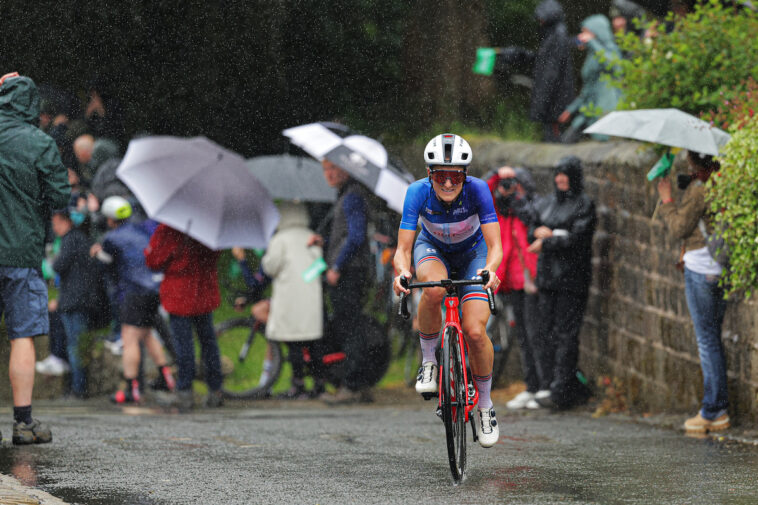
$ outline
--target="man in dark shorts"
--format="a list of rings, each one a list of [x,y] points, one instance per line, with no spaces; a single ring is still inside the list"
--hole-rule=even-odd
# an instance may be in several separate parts
[[[49,328],[47,305],[47,288],[41,274],[46,223],[53,209],[65,207],[71,194],[67,174],[54,140],[37,128],[39,117],[39,96],[35,83],[29,78],[13,73],[0,77],[0,318],[4,317],[6,330],[11,343],[9,374],[13,395],[14,416],[13,443],[17,445],[50,442],[52,438],[50,428],[31,417],[35,367],[34,337],[48,334]]]
[[[147,229],[144,225],[131,222],[132,208],[127,200],[119,196],[110,196],[104,201],[100,211],[106,218],[110,231],[105,235],[102,244],[93,244],[90,254],[109,266],[117,284],[116,299],[120,308],[120,316],[123,345],[123,372],[126,383],[126,388],[115,393],[110,400],[116,403],[140,403],[142,399],[141,386],[138,380],[139,366],[141,355],[139,343],[143,342],[152,359],[157,366],[159,373],[164,379],[169,390],[173,390],[175,386],[174,378],[168,366],[161,342],[157,339],[151,331],[160,302],[159,293],[160,281],[156,279],[156,274],[147,268],[143,251],[148,246],[150,237]]]

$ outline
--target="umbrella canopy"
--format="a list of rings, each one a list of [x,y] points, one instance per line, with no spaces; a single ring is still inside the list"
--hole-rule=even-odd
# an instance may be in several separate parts
[[[647,109],[611,112],[586,129],[584,133],[604,134],[612,136],[629,138],[674,147],[682,148],[703,154],[718,155],[720,148],[724,146],[731,137],[725,132],[689,114],[674,108],[666,109]]]
[[[324,177],[321,165],[317,162],[310,158],[284,154],[282,155],[262,156],[249,159],[246,163],[249,169],[261,182],[272,198],[293,201],[324,202],[336,202],[336,190],[328,185]]]
[[[149,216],[189,235],[209,247],[217,250],[237,246],[249,248],[264,248],[278,224],[278,212],[265,188],[252,174],[241,156],[218,145],[204,137],[184,138],[165,136],[154,136],[131,140],[116,175],[131,189]]]
[[[400,171],[389,165],[387,153],[383,146],[376,140],[360,135],[352,135],[342,138],[318,122],[287,129],[282,132],[293,143],[318,160],[327,159],[348,172],[351,176],[365,185],[375,194],[387,202],[389,208],[402,213],[405,194],[409,183],[402,175]]]

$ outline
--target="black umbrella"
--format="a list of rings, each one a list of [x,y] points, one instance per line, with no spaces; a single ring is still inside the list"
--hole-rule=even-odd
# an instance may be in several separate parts
[[[342,138],[319,123],[313,123],[283,130],[283,134],[293,143],[318,160],[327,159],[349,173],[352,177],[365,185],[375,194],[387,202],[388,207],[402,214],[404,197],[409,183],[402,172],[388,164],[387,152],[379,141],[360,135],[352,135]]]

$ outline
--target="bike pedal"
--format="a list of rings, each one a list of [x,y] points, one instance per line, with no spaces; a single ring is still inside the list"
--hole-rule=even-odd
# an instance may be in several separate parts
[[[436,410],[435,414],[441,419],[442,419],[442,411],[441,407],[438,407]]]
[[[437,397],[439,395],[436,393],[431,392],[429,393],[421,393],[421,395],[425,401],[427,401],[432,400],[432,399]]]

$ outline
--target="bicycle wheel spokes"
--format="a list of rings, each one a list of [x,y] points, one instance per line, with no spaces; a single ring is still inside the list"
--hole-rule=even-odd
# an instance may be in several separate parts
[[[465,469],[466,455],[465,416],[465,410],[467,390],[463,377],[463,363],[459,345],[457,328],[449,327],[445,331],[441,365],[443,370],[442,391],[442,403],[443,419],[445,426],[449,463],[454,481],[459,482],[463,477]]]
[[[276,342],[270,345],[260,332],[251,336],[252,321],[248,318],[225,321],[216,326],[216,333],[223,360],[234,365],[230,373],[225,373],[222,389],[224,396],[228,398],[247,399],[262,398],[266,396],[278,378],[282,364],[281,346]],[[240,349],[249,342],[250,346],[244,359],[240,360]],[[269,357],[268,365],[264,364],[268,353]],[[268,372],[264,377],[264,367],[268,368]]]

